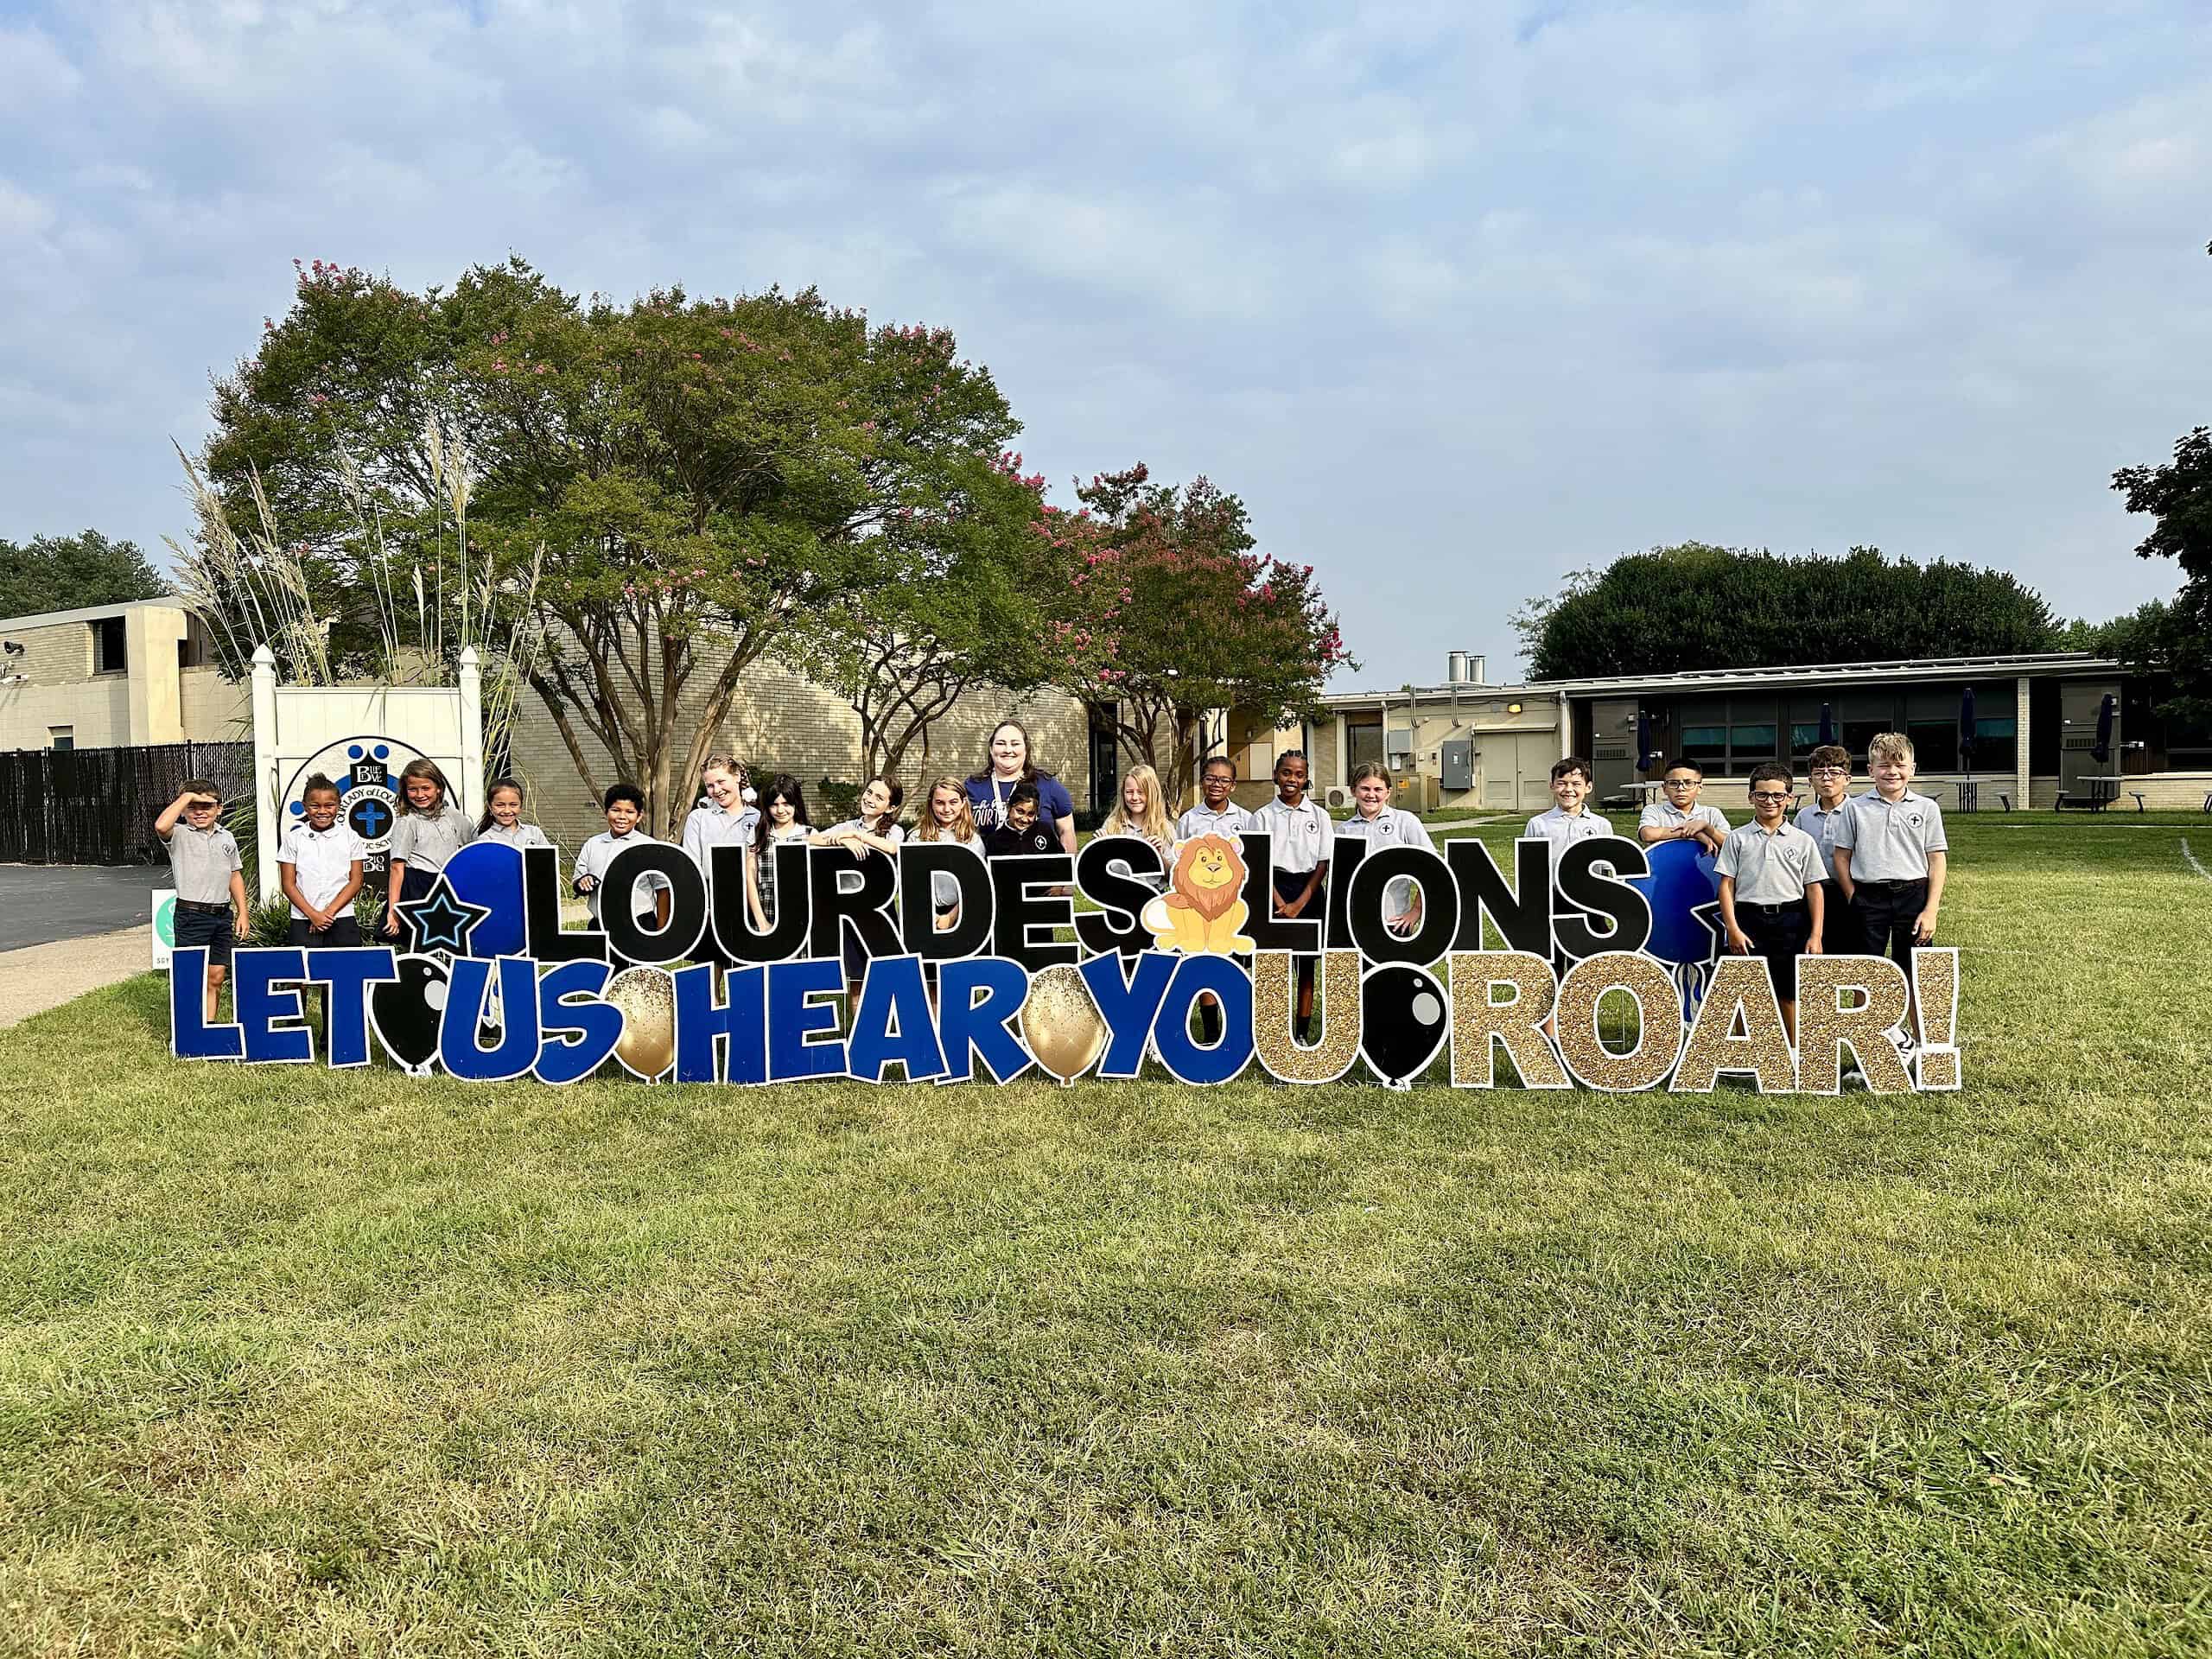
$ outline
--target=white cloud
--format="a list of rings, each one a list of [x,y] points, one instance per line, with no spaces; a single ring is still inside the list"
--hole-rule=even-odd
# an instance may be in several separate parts
[[[2104,486],[2113,466],[2158,455],[2206,407],[2212,289],[2199,183],[2212,168],[2212,41],[2189,2],[1697,5],[1294,4],[1260,16],[1156,0],[1092,0],[1043,13],[973,3],[932,9],[359,0],[116,4],[23,16],[0,31],[0,79],[22,93],[1,111],[0,282],[12,310],[0,358],[0,536],[96,523],[150,545],[183,524],[167,440],[289,296],[291,256],[335,257],[420,284],[519,251],[574,289],[822,287],[877,315],[949,323],[1010,392],[1031,461],[1055,479],[1146,458],[1163,477],[1205,472],[1246,495],[1269,550],[1320,567],[1373,679],[1430,675],[1448,645],[1511,656],[1503,613],[1560,571],[1682,535],[1833,550],[1856,541],[2012,565],[2069,611],[2116,610],[2166,574],[2126,556],[2137,536]]]

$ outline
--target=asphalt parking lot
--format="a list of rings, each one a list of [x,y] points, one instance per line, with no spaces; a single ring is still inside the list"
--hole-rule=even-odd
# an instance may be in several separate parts
[[[169,887],[168,868],[0,864],[0,950],[107,933],[149,923],[152,889]]]

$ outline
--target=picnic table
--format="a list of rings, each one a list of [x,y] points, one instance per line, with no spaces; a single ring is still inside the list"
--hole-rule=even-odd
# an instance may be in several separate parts
[[[2059,810],[2076,804],[2090,810],[2101,811],[2115,803],[2122,779],[2117,775],[2083,775],[2076,779],[2077,784],[2086,786],[2086,793],[2074,799],[2074,791],[2062,789],[2055,804]]]

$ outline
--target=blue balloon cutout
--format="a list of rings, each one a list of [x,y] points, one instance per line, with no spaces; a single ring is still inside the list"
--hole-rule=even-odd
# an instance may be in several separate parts
[[[469,957],[491,957],[524,954],[527,935],[521,849],[504,842],[480,841],[469,843],[446,862],[444,872],[457,898],[464,903],[486,907],[491,912],[477,922],[468,936]]]
[[[1719,915],[1717,858],[1701,842],[1675,841],[1657,843],[1647,849],[1650,872],[1647,876],[1624,878],[1643,890],[1651,906],[1654,927],[1644,950],[1669,964],[1682,998],[1685,1020],[1694,1019],[1726,938]]]
[[[1716,919],[1711,926],[1698,914],[1700,906],[1717,906],[1719,886],[1715,856],[1699,842],[1662,842],[1647,849],[1650,871],[1647,876],[1625,878],[1630,885],[1642,888],[1650,904],[1653,919],[1652,934],[1644,948],[1649,954],[1675,965],[1709,963],[1717,956],[1721,936],[1717,933],[1717,908],[1706,912]]]

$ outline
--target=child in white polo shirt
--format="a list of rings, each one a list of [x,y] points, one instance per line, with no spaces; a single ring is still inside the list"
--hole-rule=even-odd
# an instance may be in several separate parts
[[[1934,800],[1909,788],[1916,767],[1913,745],[1902,733],[1885,733],[1873,737],[1868,751],[1875,789],[1848,802],[1836,829],[1834,855],[1837,877],[1859,919],[1859,947],[1869,954],[1891,956],[1910,971],[1910,951],[1934,940],[1947,873],[1947,840],[1939,806]]]
[[[1179,842],[1208,832],[1234,840],[1249,823],[1251,815],[1230,799],[1237,780],[1236,763],[1227,756],[1209,757],[1202,767],[1200,783],[1201,803],[1185,810],[1175,825],[1175,838]]]
[[[1802,954],[1821,954],[1826,867],[1815,839],[1787,822],[1785,812],[1793,793],[1789,769],[1770,762],[1754,768],[1748,788],[1754,818],[1726,836],[1715,865],[1720,878],[1719,902],[1731,952],[1764,958],[1791,1044],[1796,1041],[1796,958]]]
[[[1331,850],[1335,826],[1326,810],[1306,797],[1310,766],[1303,750],[1291,749],[1278,756],[1273,773],[1277,794],[1252,814],[1247,830],[1270,836],[1274,914],[1287,918],[1325,918]],[[1312,1024],[1319,957],[1300,956],[1297,962],[1298,1005],[1296,1031],[1300,1040],[1306,1041]]]
[[[1550,769],[1550,787],[1555,806],[1528,820],[1523,838],[1542,836],[1563,846],[1582,839],[1606,836],[1614,833],[1608,819],[1587,810],[1586,802],[1593,784],[1593,773],[1590,763],[1579,756],[1566,756]]]
[[[205,1017],[211,1025],[217,1018],[219,995],[231,961],[234,941],[245,939],[250,931],[250,906],[242,874],[242,854],[232,832],[219,824],[222,805],[219,791],[211,781],[195,778],[186,781],[178,797],[156,818],[155,831],[166,845],[173,872],[176,896],[173,915],[173,940],[178,948],[206,947],[207,953],[205,982]]]
[[[1370,761],[1355,767],[1351,779],[1356,810],[1352,817],[1336,827],[1337,838],[1363,840],[1370,852],[1388,846],[1408,846],[1434,851],[1433,841],[1421,821],[1411,812],[1391,805],[1395,784],[1386,766]],[[1412,878],[1401,877],[1390,882],[1384,892],[1382,911],[1385,928],[1399,937],[1408,937],[1419,929],[1421,913],[1421,894]]]
[[[302,819],[289,825],[276,850],[281,889],[292,907],[287,942],[296,947],[352,948],[362,943],[352,904],[364,885],[363,866],[368,849],[359,836],[340,819],[340,794],[334,780],[319,773],[309,778],[302,793]]]
[[[1716,855],[1728,833],[1727,819],[1718,809],[1697,801],[1703,783],[1701,765],[1685,756],[1670,761],[1662,781],[1666,798],[1643,809],[1639,820],[1639,837],[1646,845],[1680,838],[1702,841]]]
[[[1823,941],[1830,950],[1848,953],[1859,950],[1859,927],[1836,874],[1834,855],[1835,835],[1848,802],[1852,763],[1849,751],[1839,745],[1824,745],[1812,749],[1808,763],[1814,798],[1796,813],[1795,826],[1812,836],[1820,845],[1827,880],[1824,895]]]

